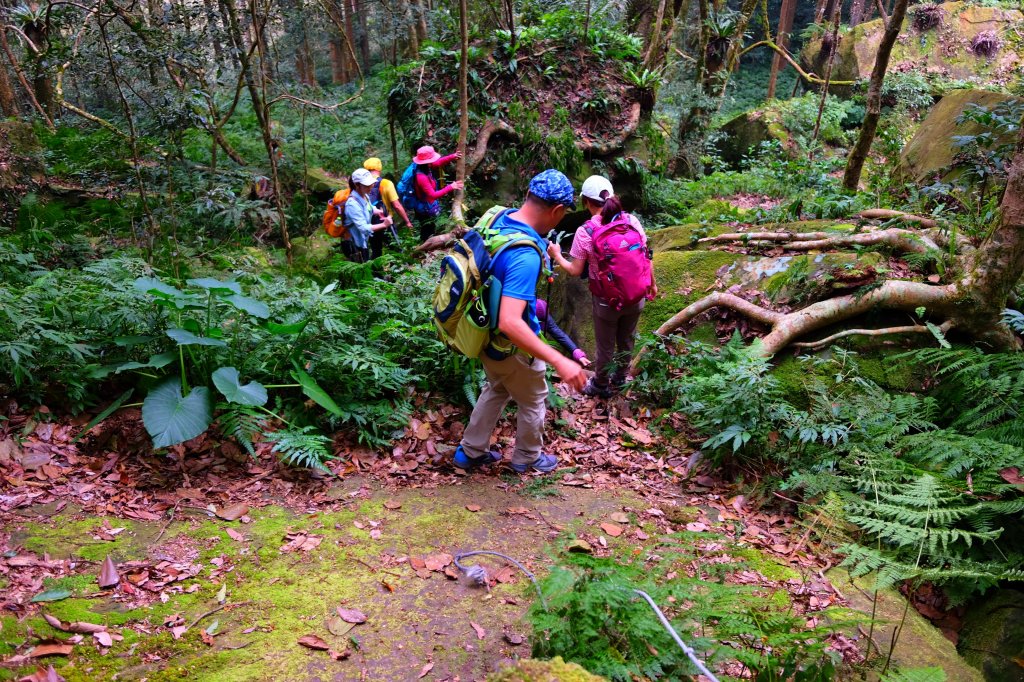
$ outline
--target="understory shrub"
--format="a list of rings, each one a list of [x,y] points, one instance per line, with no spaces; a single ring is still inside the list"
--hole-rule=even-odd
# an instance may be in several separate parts
[[[854,575],[876,572],[880,585],[926,580],[945,587],[951,604],[957,604],[1003,580],[1023,580],[1024,500],[1019,468],[1024,459],[1024,428],[1018,408],[1024,395],[1024,361],[1015,355],[985,354],[971,350],[926,349],[897,360],[936,370],[937,388],[928,395],[889,392],[861,375],[856,354],[834,347],[829,357],[802,357],[808,406],[795,406],[755,344],[744,346],[738,336],[719,350],[693,342],[677,353],[656,349],[638,385],[646,397],[687,415],[691,424],[707,438],[702,448],[717,458],[759,462],[791,471],[783,487],[802,493],[807,500],[837,503],[851,531],[839,550]]]

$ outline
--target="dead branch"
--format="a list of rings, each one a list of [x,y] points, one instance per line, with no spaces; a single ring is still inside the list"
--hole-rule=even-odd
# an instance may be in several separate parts
[[[939,250],[939,246],[928,236],[922,233],[898,228],[891,228],[884,230],[872,231],[853,234],[839,234],[823,232],[801,233],[771,233],[767,232],[731,233],[699,239],[698,243],[716,243],[738,241],[753,245],[759,242],[781,242],[786,250],[806,251],[813,250],[825,250],[854,245],[864,246],[885,245],[903,252],[914,253],[923,253]]]
[[[822,85],[826,84],[826,80],[819,77],[812,73],[805,71],[793,58],[787,51],[780,47],[773,40],[763,40],[749,46],[742,51],[739,56],[741,57],[752,50],[759,47],[767,47],[773,50],[789,63],[806,82],[816,84]],[[856,84],[856,81],[846,81],[830,80],[827,85],[834,86],[852,86]]]

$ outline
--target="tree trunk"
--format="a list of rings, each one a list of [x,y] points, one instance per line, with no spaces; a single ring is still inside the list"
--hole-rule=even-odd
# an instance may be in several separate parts
[[[428,38],[428,27],[426,17],[425,0],[410,0],[409,4],[410,8],[414,15],[414,25],[418,38],[418,43],[423,44]]]
[[[908,0],[898,0],[888,22],[877,52],[876,59],[870,79],[867,97],[865,118],[856,143],[849,154],[848,161],[844,174],[843,185],[848,190],[856,190],[877,129],[881,113],[881,92],[892,50],[901,30],[908,6]]]
[[[838,0],[825,0],[823,4],[819,6],[820,10],[820,14],[816,15],[816,23],[820,23],[824,22],[826,25],[826,30],[821,42],[821,47],[815,58],[812,68],[812,72],[819,75],[836,48],[835,40],[832,34],[828,29],[828,25],[831,21],[837,10],[837,4]],[[841,3],[838,8],[841,12]]]
[[[32,53],[32,82],[35,98],[51,118],[56,114],[55,107],[55,92],[52,79],[45,63],[49,47],[47,26],[39,22],[30,22],[23,26],[24,33],[34,45],[38,52]]]
[[[18,116],[20,113],[15,95],[5,66],[0,62],[0,113],[6,117]]]
[[[864,21],[866,5],[866,0],[852,0],[849,11],[849,26],[852,27],[858,25]]]
[[[341,0],[341,6],[343,7],[345,32],[349,45],[355,46],[357,45],[354,26],[355,22],[353,15],[354,9],[354,0]],[[355,57],[346,50],[347,66],[347,74],[350,79],[357,70],[357,66],[354,62]]]
[[[787,49],[795,15],[796,5],[796,0],[782,0],[780,8],[776,42],[782,50]],[[773,58],[770,71],[768,89],[766,99],[774,99],[778,76],[782,63],[782,54],[775,52]]]
[[[329,42],[329,52],[332,75],[332,83],[336,84],[342,84],[348,81],[345,68],[346,58],[343,42],[341,38],[332,38]]]
[[[644,66],[647,68],[652,68],[652,63],[660,49],[660,44],[666,8],[667,0],[660,0],[658,3],[655,19],[651,27],[650,34],[644,36],[646,47],[643,59]]]
[[[203,0],[203,4],[205,12],[206,24],[208,38],[211,40],[217,65],[224,65],[224,60],[223,46],[221,39],[221,30],[218,21],[217,11],[212,0]]]
[[[459,131],[457,149],[459,156],[456,167],[456,181],[466,181],[466,150],[468,131],[468,59],[469,37],[468,12],[468,0],[459,0],[460,42],[459,94],[460,102]],[[454,195],[453,201],[452,216],[457,224],[464,225],[466,220],[463,215],[462,204],[465,196],[464,189],[457,189]]]
[[[630,31],[643,38],[646,46],[648,41],[657,6],[654,0],[629,0],[627,4],[625,22]]]
[[[370,10],[372,4],[368,3],[364,4],[361,8],[357,5],[356,0],[352,0],[352,10],[355,17],[358,36],[358,42],[363,73],[368,75],[371,63],[370,40],[368,27],[367,14]]]

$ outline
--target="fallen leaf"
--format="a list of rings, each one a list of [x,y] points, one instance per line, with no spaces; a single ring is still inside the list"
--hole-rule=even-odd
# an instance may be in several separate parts
[[[432,571],[439,571],[453,562],[453,556],[445,553],[440,553],[427,556],[424,561],[425,568]]]
[[[638,540],[644,541],[649,539],[649,535],[641,529],[637,529],[635,532],[635,535]]]
[[[396,510],[402,508],[402,503],[398,501],[394,500],[388,500],[384,502],[384,507],[390,510]]]
[[[348,609],[338,606],[336,610],[341,619],[348,623],[357,624],[366,622],[367,618],[364,613],[356,609]]]
[[[47,590],[32,597],[31,602],[36,603],[42,602],[59,601],[71,597],[72,593],[66,589],[61,588],[57,589]]]
[[[45,669],[39,668],[31,675],[20,678],[19,682],[66,682],[66,678],[58,674],[52,665]]]
[[[107,627],[103,625],[99,625],[86,622],[76,622],[70,623],[64,622],[49,614],[43,614],[43,618],[54,628],[62,631],[83,634],[89,634],[101,632],[105,632]]]
[[[107,647],[111,647],[113,643],[113,639],[109,633],[105,631],[93,633],[93,636],[101,646]]]
[[[516,570],[513,566],[504,566],[494,573],[494,580],[501,584],[515,582]]]
[[[459,572],[457,568],[453,565],[449,565],[444,568],[443,573],[448,579],[455,580],[459,580]]]
[[[941,276],[937,274],[932,274],[927,277],[927,281],[931,283],[937,283],[941,280]]]
[[[221,587],[216,596],[217,604],[224,604],[226,600],[227,592],[227,583],[223,583]]]
[[[509,631],[504,634],[504,639],[510,644],[514,646],[520,645],[524,642],[524,638],[520,635],[514,632]]]
[[[692,523],[687,523],[685,527],[687,531],[694,532],[702,532],[707,530],[708,526],[701,522],[690,522]]]
[[[330,649],[330,647],[324,640],[317,636],[310,634],[299,638],[297,643],[303,646],[315,650],[321,650],[326,651]]]
[[[507,509],[507,514],[518,515],[522,515],[527,514],[531,511],[528,508],[519,506],[520,507],[511,507]]]
[[[426,568],[426,564],[424,560],[418,557],[410,557],[409,562],[410,566],[415,570],[421,570]]]
[[[1024,484],[1024,476],[1022,476],[1018,467],[1010,467],[999,471],[1000,476],[1009,483],[1015,485],[1020,485]]]
[[[244,503],[238,503],[222,509],[215,514],[220,518],[229,521],[234,521],[239,519],[248,513],[249,509],[248,505]]]
[[[420,679],[424,677],[433,669],[434,665],[432,662],[428,662],[421,669],[417,679]]]
[[[245,541],[245,536],[240,533],[232,528],[227,528],[226,532],[229,537],[236,541],[242,542]]]
[[[630,520],[627,514],[620,512],[616,512],[611,514],[609,518],[613,521],[620,524],[629,524]]]
[[[338,636],[342,636],[349,632],[354,626],[354,624],[346,622],[338,616],[332,616],[327,619],[326,625],[329,632],[333,635]]]
[[[74,644],[55,643],[57,644],[43,644],[35,646],[28,655],[34,658],[55,655],[65,656],[71,654],[74,648]]]
[[[470,621],[470,625],[475,632],[479,640],[483,640],[486,636],[486,632],[484,628],[478,624],[474,622]]]
[[[110,555],[107,555],[103,562],[97,581],[100,588],[105,589],[115,587],[120,583],[120,577],[117,568]]]
[[[328,654],[333,660],[338,661],[347,659],[351,654],[350,650],[346,648],[340,652],[333,649],[328,649]]]
[[[172,637],[176,640],[181,638],[188,630],[188,626],[182,625],[180,626],[172,627],[171,630]]]
[[[623,528],[616,524],[608,522],[600,523],[600,528],[606,533],[612,537],[616,537],[620,536],[623,532]]]
[[[482,509],[480,505],[473,504],[469,504],[465,507],[468,511],[473,512],[478,512]]]
[[[200,631],[200,637],[204,644],[211,647],[215,644],[215,640],[211,634],[205,631]]]

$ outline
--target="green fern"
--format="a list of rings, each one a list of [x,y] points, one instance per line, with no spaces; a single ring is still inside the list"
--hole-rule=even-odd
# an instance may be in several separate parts
[[[251,456],[255,456],[255,437],[263,433],[263,423],[267,416],[252,406],[236,404],[220,403],[217,409],[222,411],[218,419],[221,432],[237,441]]]
[[[289,465],[314,469],[330,472],[325,463],[335,457],[330,450],[331,440],[317,431],[314,426],[290,427],[280,431],[263,433],[273,444],[272,451],[278,454],[282,462]]]

